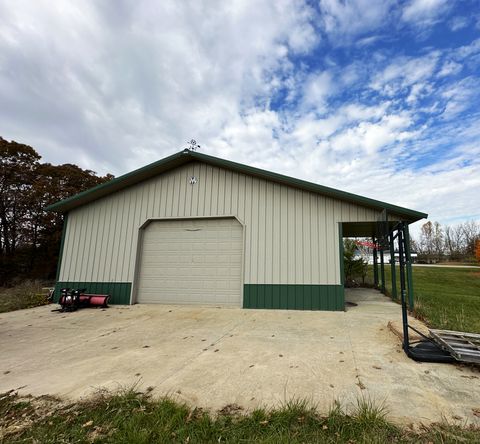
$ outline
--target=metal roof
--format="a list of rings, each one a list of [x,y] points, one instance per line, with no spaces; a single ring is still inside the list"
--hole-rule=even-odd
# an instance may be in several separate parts
[[[339,190],[268,171],[189,150],[184,150],[128,173],[63,200],[49,206],[45,209],[49,211],[67,212],[73,209],[158,175],[162,173],[193,161],[197,161],[278,183],[290,186],[344,201],[379,210],[387,209],[390,214],[411,222],[426,218],[428,214]]]

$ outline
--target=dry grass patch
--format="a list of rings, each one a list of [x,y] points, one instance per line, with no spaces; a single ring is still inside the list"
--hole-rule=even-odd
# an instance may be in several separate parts
[[[41,290],[48,285],[45,282],[33,280],[28,280],[11,287],[0,287],[0,313],[5,312],[34,307],[47,304],[48,302],[46,292]]]

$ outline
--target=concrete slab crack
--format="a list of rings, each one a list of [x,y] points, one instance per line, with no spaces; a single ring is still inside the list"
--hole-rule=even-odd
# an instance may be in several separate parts
[[[235,324],[232,328],[228,330],[223,334],[215,340],[208,346],[204,349],[203,349],[198,353],[178,367],[162,380],[159,384],[159,386],[163,385],[167,381],[185,368],[202,355],[219,343],[223,339],[228,336],[237,328],[241,325],[247,321],[244,319],[243,320]]]

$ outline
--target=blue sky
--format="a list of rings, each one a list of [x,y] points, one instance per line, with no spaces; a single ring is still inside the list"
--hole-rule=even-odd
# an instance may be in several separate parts
[[[101,173],[110,172],[118,175],[182,149],[191,138],[197,139],[205,152],[430,213],[430,218],[448,224],[480,217],[480,1],[412,0],[368,0],[188,1],[16,1],[0,0],[0,136],[33,145],[49,162],[73,162]]]

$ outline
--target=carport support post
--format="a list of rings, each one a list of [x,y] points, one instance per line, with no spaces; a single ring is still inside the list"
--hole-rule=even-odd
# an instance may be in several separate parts
[[[405,271],[405,267],[403,241],[403,235],[404,228],[401,223],[398,232],[399,256],[400,285],[401,295],[402,314],[403,336],[403,348],[406,353],[409,347],[408,324],[408,316],[406,304]]]
[[[408,292],[409,306],[410,310],[413,310],[414,306],[413,280],[412,274],[412,267],[410,249],[410,243],[409,228],[407,223],[403,223],[403,228],[404,240],[405,248],[406,268],[407,280]]]
[[[374,284],[375,288],[378,288],[378,264],[377,249],[375,246],[373,249],[373,254],[374,280]],[[373,242],[376,246],[376,239],[377,238],[373,237]]]
[[[381,291],[384,295],[386,291],[385,280],[385,276],[384,259],[384,255],[383,246],[380,250],[380,264],[381,284]]]
[[[395,259],[394,240],[394,236],[393,232],[392,232],[389,237],[390,237],[389,248],[390,246],[391,269],[392,294],[392,299],[397,299],[397,295],[396,274]]]

